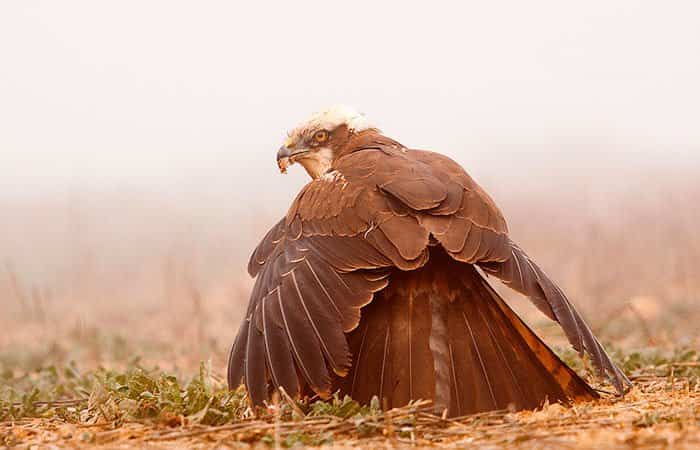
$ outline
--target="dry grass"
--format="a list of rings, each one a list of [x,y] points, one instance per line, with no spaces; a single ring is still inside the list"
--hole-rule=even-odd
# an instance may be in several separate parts
[[[4,405],[0,411],[5,417],[0,423],[0,445],[24,448],[85,445],[106,447],[123,446],[143,448],[221,448],[257,446],[291,447],[305,445],[344,447],[422,447],[426,446],[488,448],[506,446],[510,448],[626,448],[657,447],[694,448],[700,444],[700,362],[695,352],[685,352],[680,358],[664,359],[629,357],[620,362],[631,372],[636,386],[624,399],[607,395],[603,400],[567,407],[557,404],[547,405],[537,411],[512,412],[500,411],[447,420],[430,414],[430,403],[418,401],[406,407],[383,412],[375,405],[363,407],[348,399],[308,404],[285,397],[256,412],[248,409],[243,391],[230,393],[204,372],[181,388],[175,377],[133,368],[124,373],[102,372],[88,376],[74,375],[73,394],[90,385],[89,393],[80,400],[36,401],[44,392],[37,392],[13,405]],[[91,377],[103,381],[89,383]]]

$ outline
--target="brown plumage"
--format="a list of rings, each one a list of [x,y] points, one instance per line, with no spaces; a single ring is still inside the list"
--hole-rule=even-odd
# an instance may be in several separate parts
[[[437,411],[447,410],[451,416],[508,407],[535,408],[547,400],[564,402],[597,398],[597,394],[544,344],[499,297],[477,268],[529,297],[541,311],[561,325],[572,345],[581,354],[588,353],[601,374],[606,374],[621,394],[631,383],[615,365],[562,291],[508,236],[506,222],[492,199],[454,161],[437,153],[408,149],[343,110],[339,120],[337,111],[323,113],[295,130],[278,155],[282,171],[292,162],[300,162],[314,179],[302,189],[285,217],[268,232],[251,257],[249,271],[256,279],[246,315],[231,352],[228,377],[231,388],[245,382],[253,405],[262,403],[277,386],[294,395],[316,394],[323,398],[338,390],[366,403],[376,394],[386,407],[402,406],[412,399],[433,399]]]

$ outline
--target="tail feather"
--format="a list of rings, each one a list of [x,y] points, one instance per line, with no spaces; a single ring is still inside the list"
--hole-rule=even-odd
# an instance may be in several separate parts
[[[451,312],[448,318],[448,328],[450,332],[450,343],[452,350],[453,373],[456,377],[455,382],[456,392],[450,403],[452,415],[461,415],[473,412],[500,409],[496,393],[502,389],[502,381],[491,369],[493,363],[483,341],[483,334],[484,328],[481,323],[477,323],[476,317],[451,304]]]
[[[517,315],[482,277],[480,281],[498,309],[491,311],[494,317],[499,316],[498,311],[502,313],[501,317],[507,320],[507,326],[522,338],[522,342],[526,347],[519,352],[512,352],[508,353],[510,357],[514,358],[511,365],[517,368],[523,359],[522,354],[533,354],[548,374],[555,379],[567,397],[573,400],[587,400],[598,397],[598,394],[552,351]],[[537,393],[530,388],[535,385],[540,385],[539,389],[544,391],[545,383],[538,383],[540,379],[532,380],[533,384],[525,384],[522,388],[529,391],[531,397],[537,398]],[[502,336],[507,339],[505,332]]]
[[[375,301],[363,308],[363,318],[359,327],[348,336],[350,347],[354,356],[354,362],[350,372],[346,377],[337,379],[337,388],[361,402],[368,403],[375,395],[382,399],[384,407],[404,405],[413,399],[432,399],[434,395],[434,383],[428,381],[434,378],[432,367],[427,364],[432,358],[429,342],[425,337],[430,333],[430,304],[421,296],[392,301]]]
[[[337,377],[335,388],[361,402],[369,402],[376,394],[385,407],[397,407],[417,399],[433,399],[438,413],[447,408],[450,417],[497,409],[534,409],[546,402],[566,402],[598,398],[596,392],[546,346],[505,303],[473,266],[450,264],[446,267],[429,267],[402,279],[402,273],[393,274],[394,283],[363,309],[361,324],[349,336],[349,345],[354,358],[352,369],[346,378]]]
[[[593,363],[600,375],[606,375],[621,395],[631,387],[631,382],[621,370],[617,367],[593,334],[589,327],[558,286],[530,259],[526,253],[515,244],[511,242],[511,257],[504,262],[492,262],[479,264],[481,268],[488,274],[496,276],[511,288],[528,296],[533,303],[546,315],[560,324],[571,344],[582,356],[585,350],[590,356]]]

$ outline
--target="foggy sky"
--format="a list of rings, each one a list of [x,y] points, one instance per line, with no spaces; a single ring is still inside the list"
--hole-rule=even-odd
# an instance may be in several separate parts
[[[689,159],[700,152],[700,2],[689,1],[389,2],[363,1],[328,2],[34,1],[7,0],[0,2],[0,186],[2,195],[37,195],[90,188],[102,189],[139,188],[239,192],[240,202],[252,202],[249,192],[260,191],[291,198],[306,177],[301,169],[284,178],[277,176],[273,157],[287,130],[312,112],[338,102],[352,105],[364,112],[389,135],[410,146],[440,150],[468,166],[472,172],[488,174],[496,161],[515,171],[523,163],[544,165],[611,157],[619,164]]]

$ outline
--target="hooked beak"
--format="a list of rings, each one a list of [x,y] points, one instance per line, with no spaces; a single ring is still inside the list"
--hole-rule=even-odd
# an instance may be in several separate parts
[[[289,158],[292,154],[293,150],[283,145],[279,149],[277,153],[277,159],[278,161],[284,158]]]
[[[301,149],[296,149],[290,148],[284,145],[279,148],[277,155],[277,162],[281,173],[286,173],[287,168],[294,163],[294,156],[305,153],[309,151],[303,148]]]
[[[281,173],[286,173],[288,167],[291,163],[290,158],[291,154],[291,150],[285,146],[281,146],[277,153],[277,161],[279,169]]]

